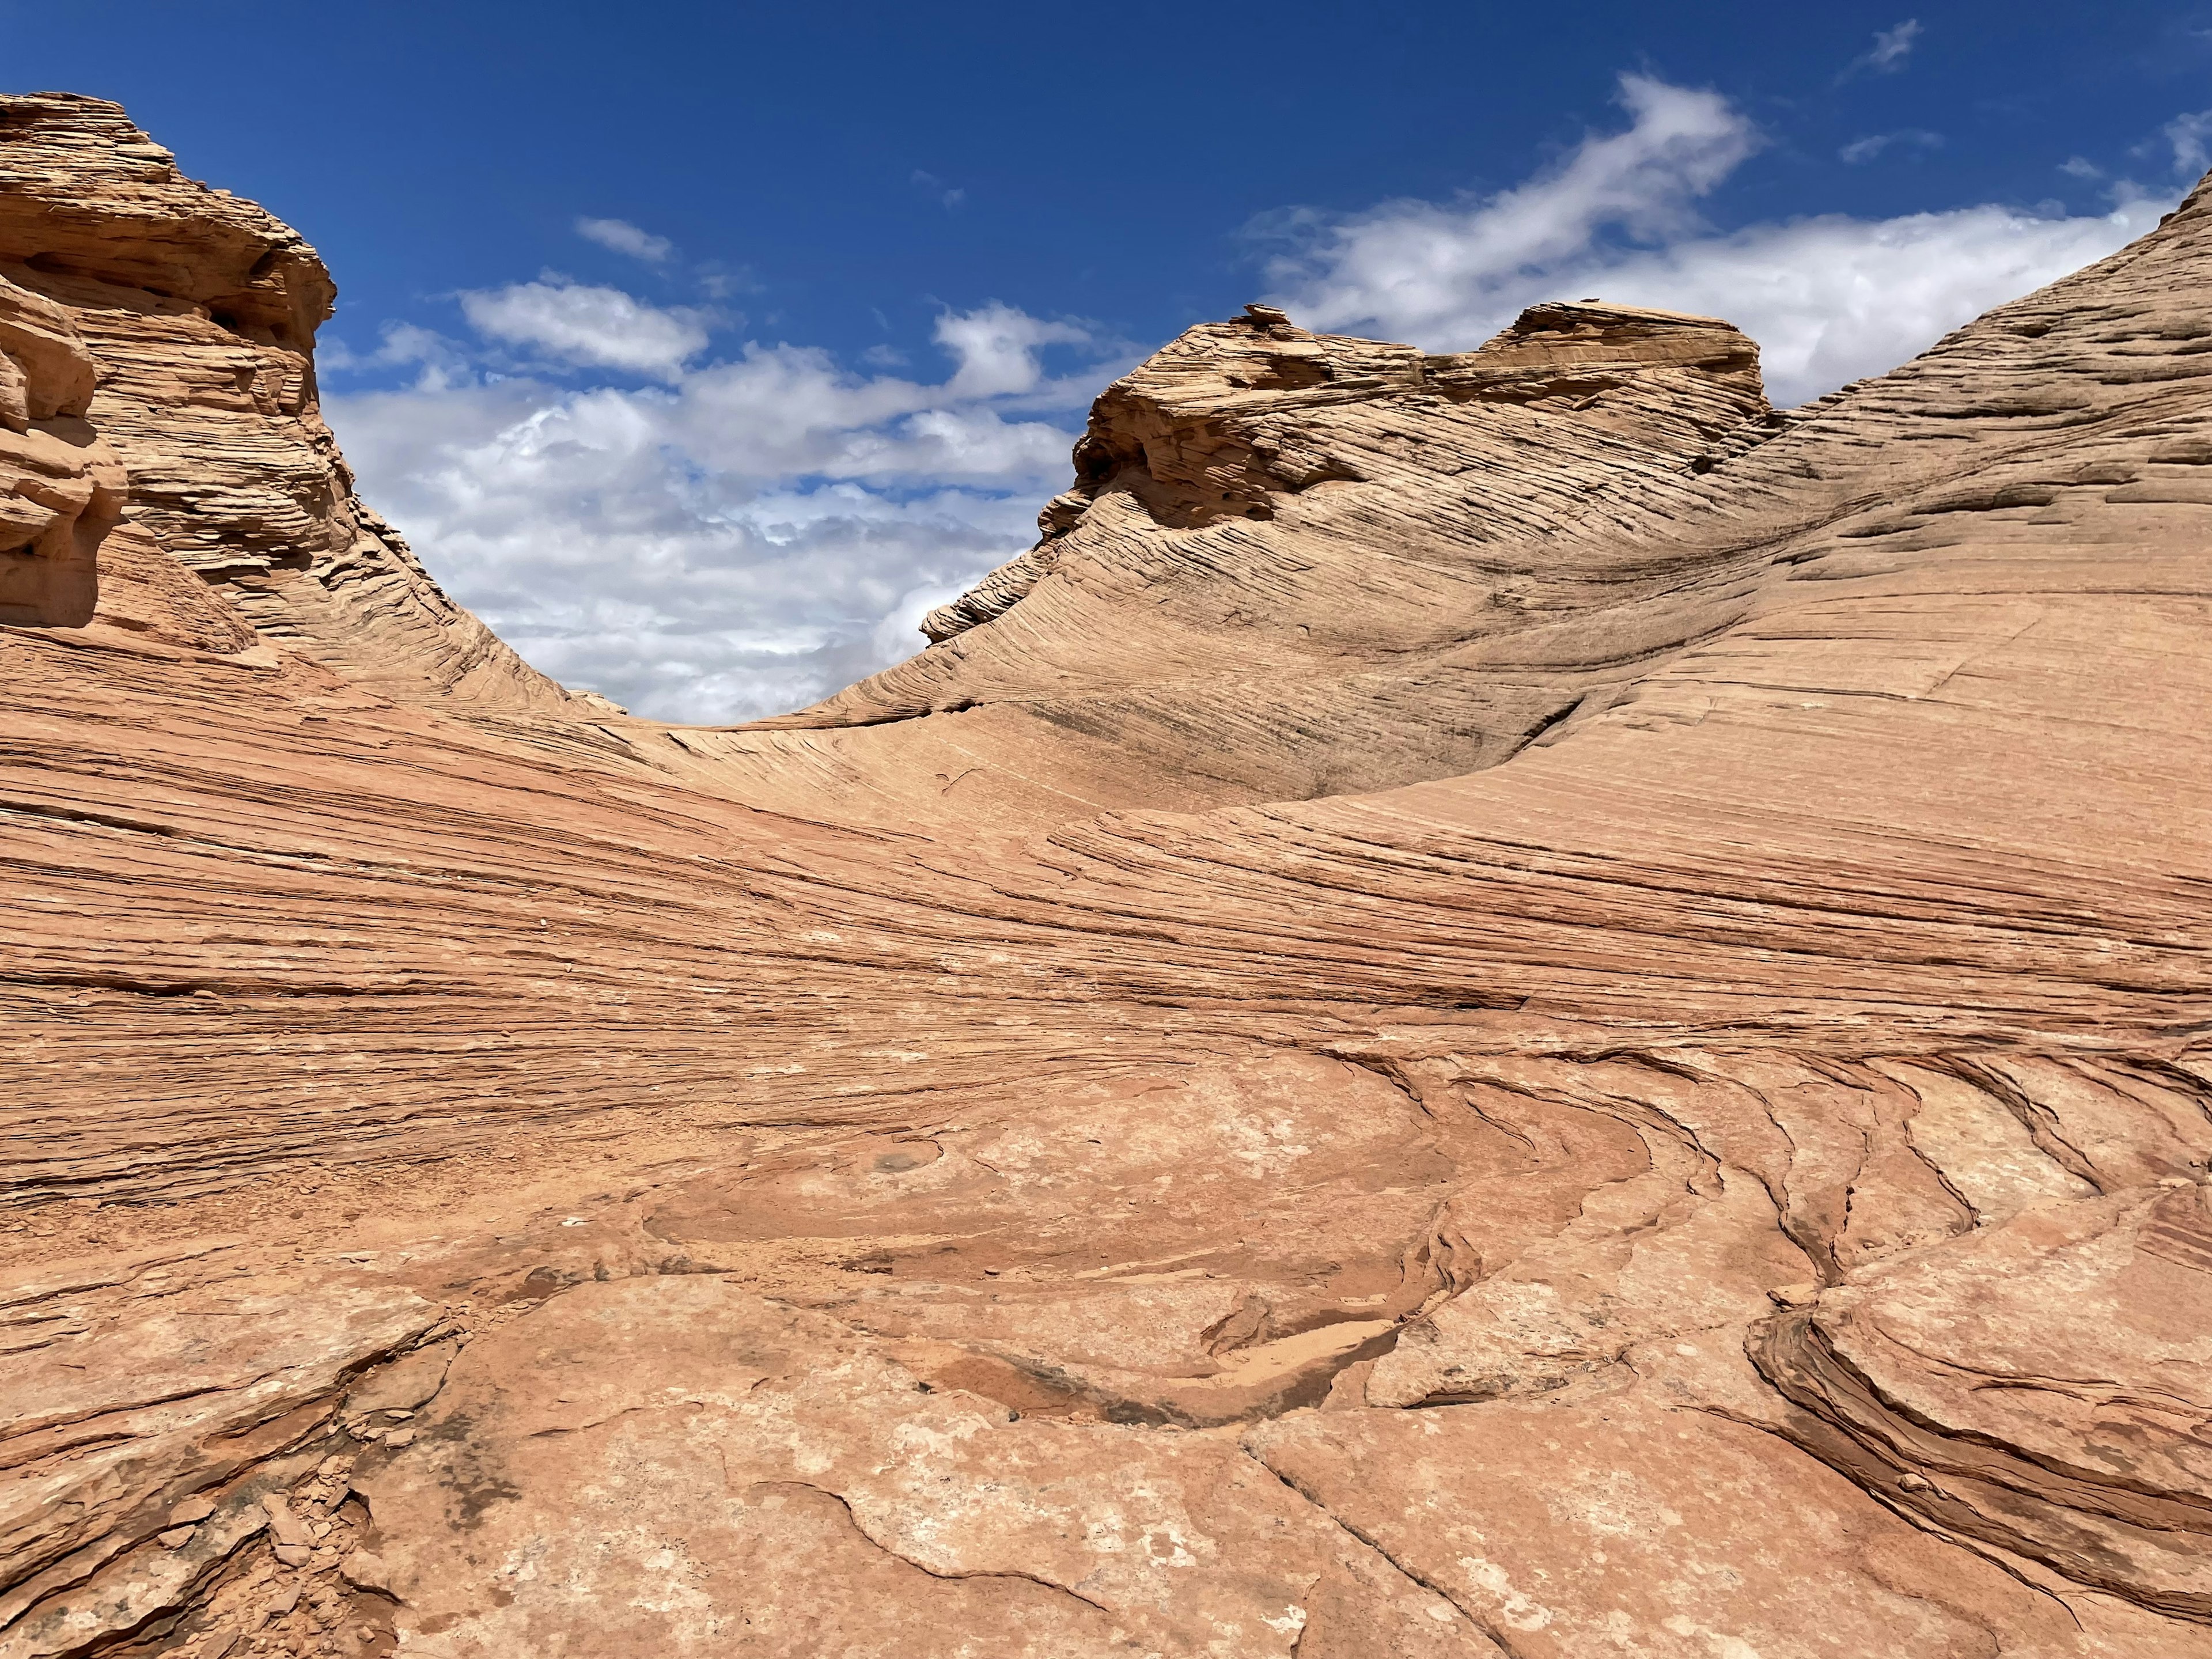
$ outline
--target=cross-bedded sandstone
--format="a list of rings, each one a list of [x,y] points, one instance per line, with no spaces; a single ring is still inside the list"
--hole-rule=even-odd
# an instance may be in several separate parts
[[[328,280],[298,236],[250,204],[191,183],[112,105],[46,94],[0,102],[0,858],[8,1278],[0,1322],[0,1655],[338,1653],[1498,1656],[1523,1659],[2212,1655],[2204,1442],[2212,1050],[2206,1048],[2212,511],[2207,193],[2131,249],[1964,328],[1911,365],[1795,412],[1765,406],[1751,343],[1724,324],[1587,301],[1537,307],[1474,354],[1311,335],[1265,307],[1188,332],[1104,394],[1036,548],[932,619],[930,650],[812,710],[738,731],[665,727],[553,688],[447,601],[362,504],[315,410],[311,348]]]

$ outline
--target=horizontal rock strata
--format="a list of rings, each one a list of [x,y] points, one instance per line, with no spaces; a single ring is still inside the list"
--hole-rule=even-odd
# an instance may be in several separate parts
[[[2106,262],[1983,318],[1897,372],[1785,415],[1765,405],[1751,343],[1724,324],[1584,301],[1534,308],[1482,350],[1449,356],[1304,331],[1267,307],[1188,331],[1103,396],[1037,547],[931,618],[927,651],[813,709],[742,730],[671,729],[560,691],[451,604],[363,506],[315,412],[311,339],[331,290],[306,244],[252,204],[191,183],[112,105],[46,94],[0,106],[0,1009],[12,1039],[0,1061],[0,1656],[998,1654],[1715,1659],[2209,1656],[2212,1047],[2207,1047],[2212,500],[2212,196]]]

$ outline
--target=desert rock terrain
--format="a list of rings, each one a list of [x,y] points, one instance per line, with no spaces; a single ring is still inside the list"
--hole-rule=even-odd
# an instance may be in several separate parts
[[[51,93],[0,101],[0,1659],[271,1656],[1250,1659],[2189,1659],[2212,1636],[2212,189],[2116,256],[1960,329],[1911,364],[1792,411],[1768,407],[1753,343],[1726,323],[1582,300],[1539,307],[1471,354],[1312,334],[1267,307],[1188,331],[1102,395],[1036,547],[929,618],[929,649],[811,709],[730,730],[658,725],[539,676],[445,594],[355,489],[319,408],[312,343],[335,290],[312,248],[253,204],[192,181],[112,104]]]

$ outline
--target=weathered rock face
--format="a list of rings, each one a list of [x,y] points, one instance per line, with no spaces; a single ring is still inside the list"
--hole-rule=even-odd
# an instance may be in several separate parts
[[[56,611],[50,620],[79,625],[91,617],[90,555],[114,514],[92,477],[118,457],[130,477],[123,510],[137,550],[155,549],[222,593],[221,611],[400,698],[442,695],[500,708],[562,703],[564,696],[441,594],[398,537],[353,495],[351,479],[318,411],[311,348],[336,295],[327,272],[304,239],[253,204],[191,180],[113,105],[77,96],[43,94],[0,99],[0,346],[54,404],[33,466],[52,470],[76,459],[78,482],[48,488],[57,500],[93,495],[67,528],[46,529],[50,567],[65,535],[81,544],[69,578],[45,575],[56,597],[14,602]],[[108,449],[94,457],[54,416],[88,416]],[[143,599],[118,605],[111,621],[148,627]],[[0,369],[0,424],[14,401]],[[0,520],[0,554],[17,533]],[[119,549],[117,565],[143,565]],[[0,438],[0,469],[14,453]]]
[[[97,549],[121,515],[124,481],[121,465],[84,418],[94,392],[95,364],[66,313],[51,302],[0,277],[0,617],[12,622],[75,625],[90,621],[97,598]]]
[[[296,1654],[1503,1656],[1522,1659],[2212,1655],[2212,1060],[2204,848],[2212,828],[2210,193],[2113,259],[1981,319],[1896,373],[1784,416],[1765,408],[1750,345],[1725,325],[1584,302],[1536,308],[1482,351],[1450,357],[1303,332],[1265,309],[1189,332],[1103,397],[1040,546],[938,616],[917,660],[764,730],[670,730],[559,695],[447,602],[356,503],[313,409],[309,337],[329,291],[312,254],[258,209],[190,184],[109,105],[52,96],[0,101],[0,554],[1,915],[0,1231],[0,1656]]]
[[[1408,347],[1305,332],[1263,306],[1236,322],[1194,327],[1101,396],[1075,457],[1079,483],[1046,507],[1037,546],[924,622],[935,649],[804,712],[757,723],[755,730],[834,729],[959,713],[978,760],[1029,771],[1041,749],[1070,751],[1051,770],[1088,758],[1085,741],[1145,754],[1144,769],[1091,765],[1073,789],[1101,805],[1309,797],[1453,775],[1497,763],[1578,702],[1741,615],[1740,594],[1673,574],[1638,582],[1619,554],[1621,538],[1663,531],[1711,495],[1701,472],[1779,429],[1762,393],[1753,343],[1723,322],[1588,303],[1535,307],[1481,351],[1429,358]],[[1601,538],[1602,556],[1578,561],[1577,541]]]
[[[1237,323],[1195,326],[1102,395],[1075,457],[1079,487],[1051,502],[1040,520],[1041,544],[925,620],[922,631],[936,644],[1003,613],[1054,568],[1091,506],[1103,496],[1127,495],[1158,525],[1186,529],[1231,520],[1272,520],[1284,499],[1328,483],[1422,483],[1418,506],[1434,514],[1443,480],[1483,460],[1483,494],[1449,504],[1485,517],[1516,459],[1495,441],[1529,423],[1477,410],[1454,416],[1450,405],[1493,404],[1584,416],[1566,427],[1583,444],[1548,446],[1528,473],[1558,473],[1596,433],[1642,441],[1650,452],[1588,455],[1584,491],[1596,495],[1618,482],[1609,472],[1686,455],[1711,463],[1710,445],[1732,434],[1761,434],[1770,423],[1753,343],[1723,322],[1589,303],[1534,307],[1505,333],[1477,352],[1425,358],[1409,347],[1303,331],[1274,308],[1255,304]],[[1369,405],[1356,417],[1340,413],[1348,404]],[[1454,453],[1430,453],[1456,437]]]

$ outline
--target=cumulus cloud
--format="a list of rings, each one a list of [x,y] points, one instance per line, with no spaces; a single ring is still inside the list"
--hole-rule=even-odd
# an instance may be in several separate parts
[[[1990,204],[1875,221],[1830,215],[1758,227],[1644,253],[1582,276],[1620,301],[1727,317],[1759,342],[1770,394],[1778,404],[1796,403],[1902,362],[1978,313],[2092,262],[2152,228],[2170,201],[2135,196],[2106,215],[2046,217]]]
[[[675,251],[671,240],[650,234],[622,219],[583,217],[575,220],[574,228],[578,234],[604,247],[653,264],[664,263]]]
[[[533,349],[563,364],[619,369],[662,378],[672,378],[687,361],[704,350],[710,338],[705,315],[694,310],[658,308],[617,289],[579,284],[550,274],[538,281],[464,293],[459,297],[465,317],[477,332],[491,339]]]
[[[1971,317],[2099,258],[2151,228],[2169,202],[2122,186],[2109,213],[2058,216],[1987,204],[1875,221],[1834,215],[1761,223],[1723,234],[1698,220],[1695,206],[1753,152],[1759,141],[1751,124],[1721,96],[1630,75],[1620,82],[1627,129],[1589,137],[1559,162],[1516,190],[1442,203],[1396,200],[1352,216],[1279,215],[1254,228],[1285,248],[1267,267],[1276,297],[1304,325],[1413,341],[1434,350],[1478,346],[1529,302],[1581,295],[1728,318],[1759,341],[1771,397],[1792,404],[1903,362]]]
[[[642,387],[563,385],[541,376],[428,371],[411,387],[333,398],[330,413],[369,498],[408,532],[447,587],[544,671],[659,718],[722,723],[801,706],[920,648],[919,618],[1032,540],[1036,508],[1066,477],[1073,421],[1102,370],[1075,382],[1053,378],[1042,354],[1060,347],[1095,365],[1103,347],[1085,327],[992,304],[941,316],[935,330],[951,370],[942,380],[852,373],[815,348],[754,343],[702,365],[687,337],[663,356],[665,382]],[[467,307],[463,313],[488,341],[551,348],[540,313]]]
[[[1037,319],[1017,309],[994,303],[965,313],[945,313],[933,328],[935,340],[955,357],[959,368],[947,387],[951,396],[972,398],[1036,392],[1043,380],[1038,349],[1051,344],[1085,344],[1090,338],[1088,331],[1075,325]]]
[[[1757,146],[1753,127],[1719,96],[1632,75],[1622,77],[1620,94],[1632,119],[1623,133],[1589,136],[1570,155],[1527,184],[1486,198],[1462,198],[1443,204],[1403,198],[1333,221],[1304,212],[1274,216],[1253,228],[1258,236],[1286,240],[1296,250],[1273,261],[1269,270],[1300,315],[1326,327],[1376,321],[1421,342],[1454,342],[1482,319],[1517,309],[1522,292],[1552,285],[1547,273],[1586,261],[1601,231],[1655,242],[1695,228],[1692,204],[1729,175]]]
[[[325,372],[346,373],[414,367],[417,371],[417,385],[425,391],[439,390],[456,378],[466,378],[471,368],[471,356],[464,346],[432,330],[411,324],[388,322],[381,326],[378,348],[365,353],[355,352],[343,338],[327,336],[319,342],[317,351],[319,366]]]
[[[1085,325],[994,303],[942,313],[933,333],[945,367],[933,377],[886,343],[849,363],[805,344],[730,342],[732,319],[551,275],[457,296],[465,330],[389,325],[366,352],[328,341],[321,356],[334,386],[411,377],[411,386],[334,397],[325,405],[370,499],[408,532],[439,579],[545,672],[664,719],[727,722],[801,706],[915,649],[919,618],[1032,540],[1036,509],[1066,481],[1081,410],[1128,354]],[[1787,404],[1896,364],[1977,313],[2097,258],[2150,226],[2166,204],[2124,182],[2106,185],[2111,212],[2070,216],[1984,204],[1880,220],[1826,216],[1716,230],[1698,209],[1760,146],[1755,125],[1720,94],[1632,75],[1620,83],[1625,116],[1513,189],[1440,202],[1397,199],[1349,216],[1286,211],[1252,228],[1274,249],[1268,281],[1300,322],[1460,349],[1478,344],[1534,301],[1583,295],[1730,318],[1761,341],[1771,394]],[[2201,170],[2212,137],[2211,111],[2162,128],[2154,167]],[[653,263],[662,241],[619,221],[590,221],[592,240]],[[1908,132],[1863,142],[1862,160],[1935,136]],[[716,296],[750,283],[742,272],[715,274]]]

